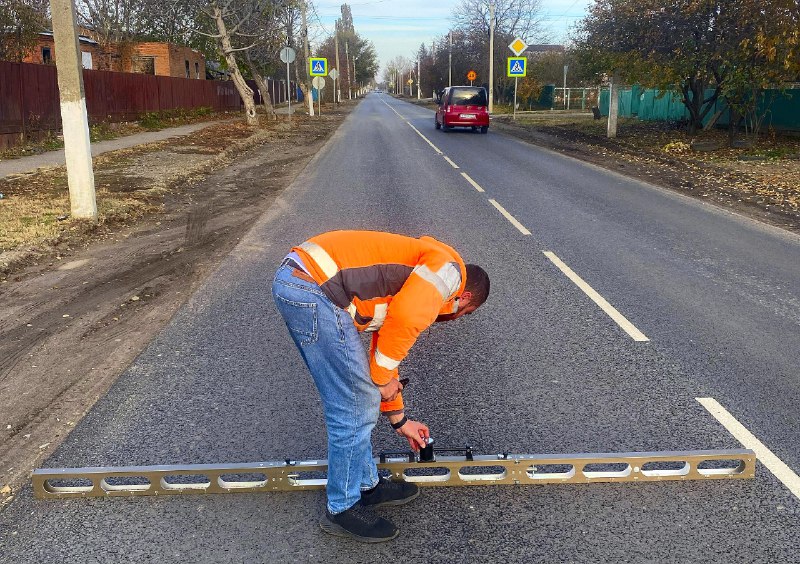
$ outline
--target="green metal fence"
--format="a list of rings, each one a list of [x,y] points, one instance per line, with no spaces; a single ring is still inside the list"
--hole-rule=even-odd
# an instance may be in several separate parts
[[[619,96],[619,117],[637,117],[642,120],[657,121],[689,119],[688,111],[682,102],[682,95],[677,92],[663,92],[652,89],[642,89],[637,86],[621,88]],[[759,102],[759,112],[767,112],[763,127],[772,127],[778,130],[800,131],[800,88],[765,90]],[[718,99],[714,107],[707,115],[706,122],[718,111],[722,112],[716,125],[724,126],[728,124],[728,109],[724,100]],[[609,92],[607,88],[600,91],[600,108],[602,115],[607,116],[609,107]]]

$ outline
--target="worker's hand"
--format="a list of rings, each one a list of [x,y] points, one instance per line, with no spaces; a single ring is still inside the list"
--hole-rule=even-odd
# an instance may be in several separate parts
[[[416,452],[421,448],[425,447],[430,436],[430,434],[428,426],[420,422],[414,421],[409,419],[403,426],[396,430],[397,433],[407,439],[411,449]]]
[[[386,402],[394,400],[397,396],[397,395],[403,388],[402,384],[400,383],[398,379],[392,378],[388,383],[382,386],[378,386],[381,395],[382,401]]]

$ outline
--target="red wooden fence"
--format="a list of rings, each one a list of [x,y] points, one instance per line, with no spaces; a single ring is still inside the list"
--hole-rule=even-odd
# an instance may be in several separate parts
[[[202,80],[106,71],[83,70],[83,75],[89,123],[123,121],[132,120],[145,113],[182,108],[210,107],[217,111],[238,109],[242,102],[231,81]],[[43,132],[61,130],[61,120],[56,71],[55,66],[0,61],[0,148],[14,144],[26,136]],[[278,104],[286,99],[285,85],[277,81],[268,81],[268,90]]]

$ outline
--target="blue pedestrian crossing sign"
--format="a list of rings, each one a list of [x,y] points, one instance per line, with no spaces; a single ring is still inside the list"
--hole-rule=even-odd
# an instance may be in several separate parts
[[[327,76],[328,72],[328,62],[326,58],[315,58],[311,57],[313,58],[309,58],[309,67],[311,76]]]
[[[507,76],[510,77],[526,77],[527,61],[527,57],[508,57]]]

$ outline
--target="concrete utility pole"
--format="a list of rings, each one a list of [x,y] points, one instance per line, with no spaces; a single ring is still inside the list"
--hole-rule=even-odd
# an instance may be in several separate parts
[[[563,87],[564,101],[565,109],[569,109],[569,98],[567,92],[567,78],[568,66],[566,63],[563,68]]]
[[[490,2],[490,36],[489,59],[489,91],[488,110],[490,114],[493,112],[494,82],[494,67],[493,63],[494,53],[495,8],[494,2]]]
[[[52,24],[57,57],[56,62],[59,91],[66,164],[70,197],[71,217],[83,219],[97,219],[97,209],[88,120],[82,73],[82,61],[77,31],[77,24],[75,10],[72,0],[51,0]]]
[[[348,79],[348,91],[349,99],[352,99],[352,77],[350,76],[349,61],[349,43],[346,39],[345,44],[346,57],[345,55],[346,66],[348,67],[347,73]]]
[[[618,113],[619,93],[619,71],[615,69],[610,83],[609,96],[609,113],[607,127],[607,138],[616,138],[617,134]]]
[[[354,83],[355,97],[358,98],[358,88],[356,80],[356,61],[357,57],[354,53],[353,62],[353,79]]]
[[[339,45],[338,41],[340,20],[336,19],[335,40],[335,53],[336,67],[337,71],[341,74],[341,70],[339,58]],[[340,81],[338,88],[334,88],[334,104],[337,100],[337,95],[340,104],[341,98],[340,85]]]
[[[421,98],[421,66],[420,59],[418,59],[417,62],[417,99],[420,100]]]
[[[308,40],[308,33],[306,12],[307,8],[305,0],[301,3],[302,9],[302,25],[304,45],[305,61],[307,84],[307,93],[309,112],[309,116],[315,116],[314,109],[309,62],[310,56]]]
[[[448,86],[452,86],[452,30],[449,34],[449,67],[448,82]]]

